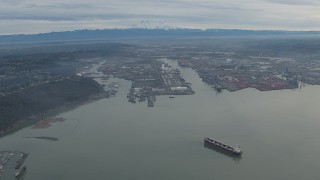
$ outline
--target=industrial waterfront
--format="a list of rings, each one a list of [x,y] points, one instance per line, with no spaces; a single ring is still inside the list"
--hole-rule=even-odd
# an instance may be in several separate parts
[[[31,126],[0,139],[0,151],[17,151],[29,154],[25,163],[28,168],[24,180],[89,179],[131,179],[135,180],[148,179],[161,180],[188,179],[258,179],[262,180],[277,179],[320,179],[318,171],[320,159],[318,155],[320,151],[320,122],[319,118],[320,96],[320,87],[307,85],[299,89],[262,92],[251,88],[233,92],[224,91],[220,93],[216,93],[213,88],[202,81],[193,69],[187,68],[180,68],[175,61],[168,60],[165,62],[174,68],[179,68],[183,78],[191,84],[194,95],[178,96],[171,100],[168,96],[158,96],[153,108],[148,108],[143,104],[134,104],[128,103],[127,95],[132,84],[128,81],[119,79],[109,79],[106,84],[115,81],[119,84],[116,96],[87,104],[56,116],[63,118],[64,122],[54,123],[49,128],[36,129]],[[203,137],[211,137],[229,144],[238,144],[243,151],[242,159],[236,159],[204,147],[203,142]],[[60,140],[52,141],[28,137],[54,137]]]

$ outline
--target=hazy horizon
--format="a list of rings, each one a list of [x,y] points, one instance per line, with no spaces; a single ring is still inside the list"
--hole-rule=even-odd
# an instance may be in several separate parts
[[[205,0],[196,1],[192,0],[170,0],[158,1],[136,0],[132,1],[124,0],[113,0],[103,1],[95,0],[91,1],[85,0],[72,0],[66,1],[58,0],[53,2],[48,0],[2,0],[0,4],[0,35],[21,34],[32,34],[87,29],[98,29],[129,28],[143,26],[146,24],[150,26],[202,29],[237,29],[260,30],[290,30],[313,31],[319,31],[320,27],[318,23],[320,19],[320,2],[315,0],[300,1],[296,0],[247,0],[243,1],[229,0],[224,1],[212,0],[211,1]]]

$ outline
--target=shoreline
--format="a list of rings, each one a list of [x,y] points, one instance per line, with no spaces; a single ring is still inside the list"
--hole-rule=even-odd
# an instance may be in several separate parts
[[[51,117],[56,116],[65,112],[67,112],[75,109],[83,105],[84,105],[109,97],[107,96],[105,90],[104,92],[97,94],[90,95],[90,96],[74,102],[65,104],[61,106],[51,109],[45,112],[38,114],[30,116],[32,117],[27,117],[15,123],[12,128],[6,130],[1,133],[0,134],[0,138],[2,138],[8,135],[12,134],[29,126],[33,125],[42,120]]]

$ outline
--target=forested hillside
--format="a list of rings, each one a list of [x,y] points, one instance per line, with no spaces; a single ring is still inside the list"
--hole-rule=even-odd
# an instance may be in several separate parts
[[[0,97],[0,132],[12,127],[13,124],[22,119],[30,116],[45,112],[51,109],[56,107],[88,98],[90,95],[97,94],[103,91],[100,85],[92,79],[80,77],[74,77],[70,78],[67,78],[60,81],[46,83],[36,86],[32,86],[26,89],[10,94],[6,96]]]

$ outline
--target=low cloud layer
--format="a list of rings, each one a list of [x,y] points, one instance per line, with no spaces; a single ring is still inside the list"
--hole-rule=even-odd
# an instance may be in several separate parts
[[[198,28],[204,29],[209,28],[228,28],[251,29],[271,29],[294,30],[320,30],[320,1],[316,0],[244,0],[240,1],[236,0],[166,0],[159,1],[139,0],[56,0],[0,0],[0,34],[40,33],[45,32],[84,29],[125,28],[132,27],[142,21],[147,21],[162,24],[173,27]]]

